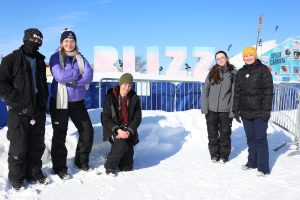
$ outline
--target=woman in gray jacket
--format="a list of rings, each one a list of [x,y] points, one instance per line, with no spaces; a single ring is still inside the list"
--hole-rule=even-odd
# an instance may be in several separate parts
[[[201,100],[201,111],[206,117],[208,136],[209,141],[208,146],[212,161],[225,163],[228,161],[231,150],[231,134],[232,118],[234,117],[232,112],[233,96],[233,91],[234,79],[237,72],[234,67],[234,66],[229,63],[229,59],[225,51],[218,51],[215,55],[216,64],[212,68],[209,73],[206,79],[205,84],[202,91]]]

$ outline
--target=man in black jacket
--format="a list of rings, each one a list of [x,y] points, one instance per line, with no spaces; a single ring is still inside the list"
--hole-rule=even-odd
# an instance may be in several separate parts
[[[121,76],[119,81],[119,85],[109,90],[108,90],[105,102],[103,109],[102,117],[103,135],[103,140],[106,141],[108,140],[111,144],[111,150],[106,159],[105,166],[107,174],[113,173],[114,175],[117,167],[122,171],[128,171],[132,170],[133,166],[133,159],[134,151],[133,146],[138,143],[138,136],[137,129],[141,122],[142,115],[140,101],[138,96],[135,91],[131,89],[133,81],[133,77],[130,73],[126,73]]]
[[[5,102],[8,107],[7,137],[10,142],[8,157],[8,166],[9,170],[8,177],[14,189],[18,191],[23,188],[23,182],[25,178],[46,185],[48,181],[41,171],[42,163],[41,158],[45,148],[44,140],[45,130],[45,121],[46,117],[45,113],[47,105],[48,93],[46,78],[46,66],[44,61],[45,57],[37,51],[42,44],[43,38],[42,32],[35,28],[30,28],[24,31],[23,44],[20,48],[3,58],[0,67],[0,97]]]

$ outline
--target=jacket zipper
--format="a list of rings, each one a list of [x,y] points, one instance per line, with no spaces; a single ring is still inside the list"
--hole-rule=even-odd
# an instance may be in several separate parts
[[[29,63],[25,57],[23,57],[23,61],[25,61],[26,67],[29,68],[29,77],[31,80],[31,89],[32,105],[32,111],[33,113],[31,114],[34,114],[36,109],[36,103],[35,88],[33,87],[32,74],[32,70],[30,65],[29,67]],[[25,56],[24,54],[23,56]]]
[[[40,77],[40,80],[39,80],[41,84],[41,94],[42,92],[44,102],[43,102],[46,106],[47,102],[46,95],[44,92],[44,89],[45,87],[43,83],[43,78],[45,77],[41,76],[44,74],[41,72],[39,73]],[[46,88],[48,89],[47,86]],[[41,66],[40,64],[39,66]]]
[[[224,75],[222,71],[221,72],[222,77],[221,80],[219,90],[218,98],[217,103],[217,112],[219,112],[219,105],[220,95],[222,87],[223,77]]]

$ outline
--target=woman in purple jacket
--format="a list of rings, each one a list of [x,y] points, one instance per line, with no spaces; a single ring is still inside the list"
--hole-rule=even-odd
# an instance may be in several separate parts
[[[79,53],[75,33],[69,29],[65,29],[61,35],[59,50],[50,57],[50,67],[53,77],[53,81],[51,87],[50,112],[51,116],[53,131],[51,154],[53,166],[53,172],[58,175],[62,179],[68,179],[70,176],[67,171],[66,161],[67,159],[67,149],[65,145],[69,118],[70,118],[78,130],[79,136],[74,162],[77,167],[82,170],[87,171],[89,170],[89,154],[90,154],[93,142],[93,128],[84,101],[86,91],[88,84],[93,80],[93,70],[87,60]]]

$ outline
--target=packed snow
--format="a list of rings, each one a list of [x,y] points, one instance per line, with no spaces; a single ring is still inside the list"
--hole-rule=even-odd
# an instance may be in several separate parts
[[[7,179],[8,168],[7,163],[7,155],[9,143],[6,137],[7,126],[0,130],[0,199],[61,199],[66,200],[83,199],[116,200],[120,199],[141,200],[173,200],[220,199],[267,200],[284,199],[295,200],[300,198],[299,182],[300,178],[300,155],[290,156],[288,155],[296,150],[296,146],[292,144],[293,136],[269,122],[268,134],[271,174],[265,177],[256,177],[256,170],[244,171],[240,167],[246,163],[248,154],[244,130],[241,124],[233,120],[232,149],[229,162],[225,164],[211,162],[207,145],[208,143],[205,118],[198,109],[181,112],[143,111],[143,120],[139,129],[140,143],[135,146],[134,165],[134,170],[130,172],[118,172],[116,176],[106,175],[103,165],[107,154],[110,149],[110,143],[102,141],[102,126],[99,118],[101,109],[89,110],[95,133],[93,146],[90,158],[90,171],[86,172],[78,170],[73,164],[78,135],[77,131],[73,123],[69,123],[69,128],[67,137],[68,161],[69,172],[73,177],[68,180],[62,180],[56,175],[52,175],[52,165],[50,155],[52,132],[50,117],[47,116],[45,141],[46,149],[43,158],[43,171],[50,181],[49,185],[39,185],[26,182],[25,191],[15,192]],[[272,150],[285,142],[289,143],[276,152]]]

